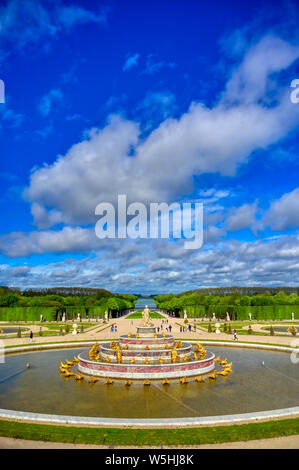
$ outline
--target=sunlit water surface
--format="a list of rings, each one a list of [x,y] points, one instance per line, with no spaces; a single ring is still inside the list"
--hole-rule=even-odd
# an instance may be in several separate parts
[[[0,408],[34,412],[83,416],[133,418],[158,418],[204,416],[250,412],[299,406],[299,364],[293,364],[288,353],[262,350],[209,346],[209,350],[233,363],[233,374],[227,377],[218,376],[216,381],[208,380],[204,383],[172,384],[168,386],[152,382],[150,386],[134,385],[127,387],[122,383],[115,383],[111,385],[100,383],[90,384],[86,380],[77,382],[72,378],[65,378],[59,374],[59,363],[67,358],[71,359],[74,355],[78,355],[82,348],[33,352],[6,356],[6,364],[0,364]],[[30,363],[30,368],[26,370],[26,363]]]

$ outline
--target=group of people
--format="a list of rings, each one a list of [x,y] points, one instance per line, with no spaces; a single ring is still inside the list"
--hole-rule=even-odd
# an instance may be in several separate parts
[[[168,326],[166,326],[165,329],[166,332],[170,332],[171,334],[172,326],[170,325]],[[161,327],[157,327],[157,330],[159,334],[160,329],[162,333],[163,329],[163,324],[161,324]]]
[[[192,327],[190,323],[188,326],[180,326],[180,331],[181,333],[188,332],[192,332]],[[193,332],[196,332],[196,324],[194,324],[193,327]]]
[[[117,332],[117,325],[115,325],[117,324],[113,325],[112,324],[111,329],[112,334],[113,332]]]
[[[156,328],[159,334],[160,329],[162,333],[164,326],[166,332],[170,332],[171,334],[172,326],[173,325],[169,324],[168,325],[169,321],[168,319],[162,319],[161,324],[161,326]]]

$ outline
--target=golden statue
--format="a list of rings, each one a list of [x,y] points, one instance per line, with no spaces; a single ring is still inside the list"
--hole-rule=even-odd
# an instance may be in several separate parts
[[[171,352],[172,358],[172,362],[177,362],[178,358],[178,354],[176,350],[176,348],[173,348]]]
[[[147,304],[146,306],[142,313],[142,321],[141,326],[153,326],[153,323],[150,317],[150,309],[149,311]]]
[[[117,361],[118,363],[122,363],[122,352],[119,346],[118,347],[116,351],[116,355]]]

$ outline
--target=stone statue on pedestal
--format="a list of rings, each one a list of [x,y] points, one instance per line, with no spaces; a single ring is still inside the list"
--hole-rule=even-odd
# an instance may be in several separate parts
[[[149,311],[147,304],[146,306],[142,313],[142,321],[141,326],[152,326],[153,324],[153,323],[150,317],[150,309]]]

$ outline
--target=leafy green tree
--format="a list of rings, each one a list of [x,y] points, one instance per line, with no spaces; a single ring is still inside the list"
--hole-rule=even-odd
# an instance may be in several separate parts
[[[10,293],[3,295],[0,299],[0,306],[9,307],[17,306],[19,303],[19,296],[15,294],[11,293]]]

